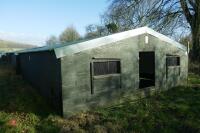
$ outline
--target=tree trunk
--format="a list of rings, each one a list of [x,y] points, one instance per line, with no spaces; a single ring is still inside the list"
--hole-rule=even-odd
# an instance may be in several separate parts
[[[200,13],[197,11],[200,11],[200,9],[198,9],[194,16],[193,21],[191,26],[192,38],[193,45],[192,50],[192,61],[195,61],[200,62]]]
[[[195,27],[197,28],[194,27],[192,30],[192,40],[193,44],[192,51],[192,56],[191,54],[192,58],[192,61],[196,61],[200,62],[200,26]]]
[[[188,0],[180,0],[181,8],[182,6],[183,13],[185,16],[188,23],[190,24],[192,36],[192,40],[193,44],[191,56],[192,61],[195,61],[200,62],[200,0],[195,0],[195,2],[193,1],[189,1],[190,5],[189,7],[188,4]],[[193,9],[194,14],[191,14],[191,12],[189,8],[191,6]]]

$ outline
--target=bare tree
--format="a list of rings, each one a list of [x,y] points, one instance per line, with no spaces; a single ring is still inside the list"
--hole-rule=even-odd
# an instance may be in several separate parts
[[[118,28],[117,24],[113,23],[110,23],[106,25],[106,27],[109,33],[114,33],[118,32]]]
[[[64,32],[60,35],[59,39],[62,44],[63,44],[74,41],[79,40],[81,38],[79,33],[77,31],[73,26],[70,26],[66,28]]]
[[[180,0],[180,2],[182,9],[183,13],[185,16],[188,23],[190,24],[192,36],[193,47],[192,48],[192,59],[195,60],[200,61],[200,1],[198,0]]]
[[[86,26],[86,33],[85,37],[86,39],[90,39],[95,38],[101,36],[99,32],[98,31],[97,26],[93,24],[89,24],[91,25]]]
[[[192,48],[192,38],[191,34],[183,37],[180,37],[179,43],[180,42],[182,44],[186,46],[188,46],[188,42],[190,44],[190,48]]]
[[[58,40],[56,36],[50,36],[46,42],[46,45],[54,45],[58,43]]]
[[[183,32],[190,30],[192,35],[193,45],[192,51],[193,53],[192,59],[196,60],[200,60],[200,0],[113,0],[107,11],[104,15],[104,20],[105,24],[114,22],[119,26],[119,30],[121,31],[138,27],[144,26],[148,26],[166,35],[174,36],[178,33],[183,34]]]
[[[90,39],[103,36],[106,35],[110,34],[108,32],[108,28],[106,26],[98,25],[91,24],[87,26],[86,29],[86,33],[85,37],[86,39]]]

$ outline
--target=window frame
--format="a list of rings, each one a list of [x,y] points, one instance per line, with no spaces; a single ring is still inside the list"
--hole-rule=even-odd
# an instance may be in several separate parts
[[[91,87],[91,94],[94,94],[94,80],[105,78],[107,78],[111,77],[116,76],[120,78],[120,89],[121,87],[121,59],[115,58],[92,58],[92,61],[90,63],[90,71]],[[119,62],[119,73],[108,74],[100,75],[94,75],[94,63],[97,62],[113,62],[111,61],[115,61]]]
[[[166,60],[165,58],[166,64],[166,77],[168,80],[168,69],[171,68],[179,68],[179,72],[178,76],[180,76],[181,70],[181,57],[178,55],[174,55],[166,54]],[[173,65],[169,66],[167,60],[167,58],[168,58],[172,57],[170,58],[175,57],[179,58],[179,62],[178,65],[175,65],[171,66]]]
[[[120,59],[106,58],[95,58],[97,59],[93,59],[91,63],[92,63],[92,70],[93,68],[92,72],[92,76],[97,79],[102,78],[104,78],[112,76],[117,76],[121,75],[121,60]],[[106,63],[112,62],[116,62],[114,61],[119,62],[119,73],[104,74],[100,75],[94,75],[94,63],[99,62],[108,62]],[[109,68],[108,69],[109,71]]]
[[[181,61],[181,59],[179,55],[168,55],[167,53],[166,58],[166,66],[169,67],[180,67]],[[168,65],[167,58],[173,58],[174,57],[178,58],[179,62],[178,65]]]

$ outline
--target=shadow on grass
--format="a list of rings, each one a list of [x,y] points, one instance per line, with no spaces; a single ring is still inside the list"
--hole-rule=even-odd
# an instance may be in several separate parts
[[[11,70],[7,70],[4,68],[0,68],[1,72],[0,73],[0,102],[0,110],[6,112],[10,112],[14,111],[16,112],[33,113],[38,115],[42,117],[45,117],[53,113],[54,115],[54,112],[50,107],[46,101],[45,103],[45,99],[44,99],[30,86],[27,83],[23,81],[21,77],[14,74],[14,72],[10,69]]]
[[[23,80],[21,76],[16,75],[12,68],[9,66],[2,66],[1,64],[0,69],[0,133],[9,132],[37,132],[45,128],[44,132],[49,131],[47,132],[54,131],[58,131],[56,127],[52,124],[48,123],[48,127],[44,128],[42,123],[44,119],[47,119],[50,115],[54,115],[55,117],[56,113],[55,112],[47,102],[45,102],[45,99],[38,94],[34,89]],[[14,123],[16,122],[16,125],[12,125],[14,120]]]

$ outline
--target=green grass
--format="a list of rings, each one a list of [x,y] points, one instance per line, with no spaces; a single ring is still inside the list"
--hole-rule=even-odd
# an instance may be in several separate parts
[[[199,84],[200,86],[200,76],[198,75],[193,74],[195,73],[191,73],[190,72],[189,77],[188,79],[190,84]]]
[[[39,123],[41,119],[48,117],[49,114],[55,114],[46,103],[44,99],[40,96],[39,96],[35,90],[22,80],[22,77],[20,76],[15,75],[14,73],[8,65],[5,69],[5,67],[0,66],[0,133],[9,132],[20,132],[25,131],[32,132],[36,131],[35,127],[34,126]],[[9,126],[12,124],[8,123],[13,120],[16,121],[17,125],[15,126]]]
[[[200,107],[200,89],[194,88],[181,87],[177,87],[149,98],[144,99],[136,103],[131,102],[133,101],[128,101],[119,106],[114,106],[110,108],[106,109],[100,109],[100,113],[101,112],[105,118],[113,119],[117,124],[122,126],[120,130],[128,132],[134,131],[137,132],[164,132],[168,133],[175,132],[186,132],[184,133],[193,132],[200,132],[200,117],[199,113]]]
[[[200,113],[199,115],[200,107],[200,77],[190,73],[189,80],[190,85],[187,87],[185,86],[173,88],[167,91],[158,94],[158,93],[150,97],[134,101],[126,99],[123,103],[104,108],[100,108],[96,109],[91,112],[80,113],[67,119],[63,119],[58,116],[51,110],[42,97],[40,97],[34,89],[24,82],[20,76],[16,76],[10,69],[4,67],[0,67],[0,129],[0,133],[37,133],[78,132],[119,132],[144,133],[152,133],[156,132],[169,133],[175,133],[179,132],[188,133],[193,133],[200,132]]]

